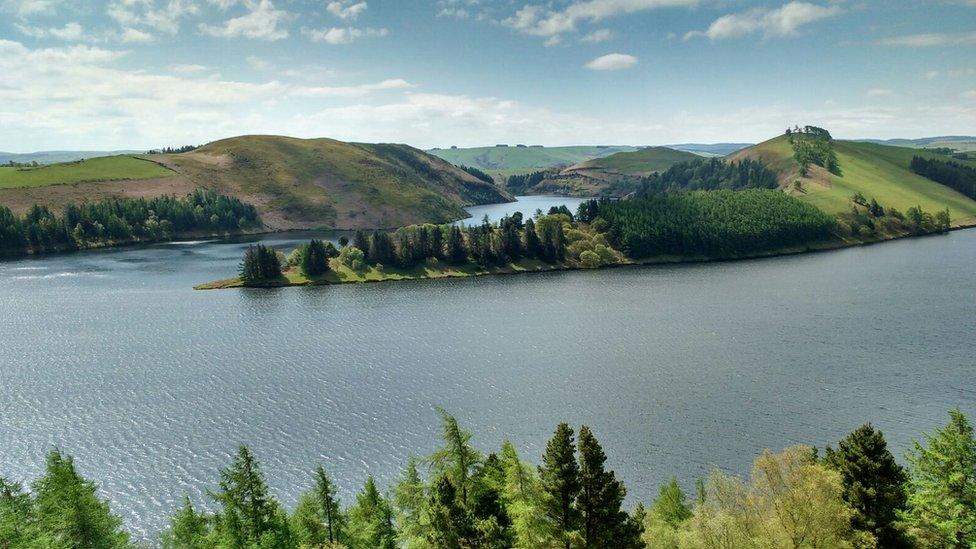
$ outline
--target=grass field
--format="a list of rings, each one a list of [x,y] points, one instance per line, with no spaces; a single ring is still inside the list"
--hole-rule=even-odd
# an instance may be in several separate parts
[[[509,175],[527,173],[557,166],[569,166],[587,160],[606,156],[620,152],[637,150],[634,146],[606,146],[528,147],[507,146],[509,147],[487,147],[448,149],[435,149],[428,152],[446,160],[452,164],[476,167],[483,170],[496,177],[505,177]]]
[[[676,163],[700,159],[700,155],[664,147],[648,147],[637,151],[617,153],[609,156],[584,162],[573,167],[572,169],[599,170],[612,172],[627,175],[634,175],[645,176],[655,172],[664,171]]]
[[[839,176],[818,168],[811,171],[811,176],[802,181],[802,192],[790,191],[795,196],[833,214],[850,211],[849,197],[858,191],[869,199],[874,198],[884,206],[896,208],[903,212],[913,206],[920,206],[924,210],[933,213],[948,207],[954,225],[976,223],[976,202],[949,188],[911,172],[908,166],[913,155],[940,158],[944,157],[918,149],[849,141],[836,141],[834,145],[841,171]],[[733,160],[746,157],[759,158],[781,175],[781,182],[787,187],[799,177],[791,146],[785,137],[779,137],[732,155]],[[974,166],[973,161],[962,162]]]
[[[0,168],[0,189],[22,188],[101,181],[139,180],[166,177],[176,175],[172,171],[153,162],[130,156],[112,156],[31,168]]]

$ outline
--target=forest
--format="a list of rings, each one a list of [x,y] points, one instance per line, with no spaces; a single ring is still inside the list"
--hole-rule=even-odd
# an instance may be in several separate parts
[[[949,160],[929,159],[915,155],[911,160],[910,169],[917,174],[949,187],[972,199],[976,199],[976,169]]]
[[[0,254],[7,255],[72,250],[137,242],[159,242],[190,234],[229,234],[262,227],[259,215],[253,206],[209,190],[198,189],[184,197],[163,196],[150,199],[115,198],[106,200],[66,205],[59,216],[44,206],[35,205],[22,216],[16,216],[8,208],[0,206]]]
[[[415,548],[580,548],[753,549],[779,547],[800,548],[967,548],[976,546],[976,440],[970,420],[958,409],[950,410],[948,423],[912,443],[901,466],[890,450],[882,432],[866,423],[823,452],[805,445],[789,446],[779,453],[767,451],[755,458],[749,476],[742,477],[715,470],[706,478],[697,480],[690,496],[675,478],[663,479],[658,494],[632,494],[633,506],[624,506],[627,489],[611,468],[612,461],[590,428],[558,424],[537,465],[524,460],[512,443],[505,441],[497,451],[485,453],[473,444],[473,435],[440,408],[442,445],[426,457],[409,457],[398,481],[384,489],[369,475],[352,503],[339,500],[335,481],[321,464],[310,470],[304,494],[294,509],[286,510],[271,491],[258,458],[245,444],[218,474],[205,502],[182,501],[159,540],[164,548]],[[47,455],[44,474],[28,485],[0,477],[0,545],[6,549],[54,547],[115,549],[135,546],[95,483],[81,476],[71,457],[55,449]]]
[[[724,190],[658,194],[617,201],[604,200],[597,203],[596,217],[605,222],[609,241],[633,258],[661,255],[728,257],[827,240],[833,237],[837,224],[834,218],[814,207],[776,190],[764,189],[748,189],[740,191]]]
[[[777,189],[778,185],[776,173],[769,169],[760,161],[747,159],[737,162],[728,162],[717,158],[678,162],[663,172],[656,172],[641,179],[636,189],[637,196],[647,196],[672,191],[717,190],[721,189],[740,190],[751,188]]]

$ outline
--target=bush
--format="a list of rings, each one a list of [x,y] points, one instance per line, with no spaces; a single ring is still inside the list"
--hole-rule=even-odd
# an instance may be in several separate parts
[[[364,271],[366,267],[365,256],[364,252],[360,249],[354,246],[346,246],[339,253],[338,259],[342,264],[355,271],[360,272]]]

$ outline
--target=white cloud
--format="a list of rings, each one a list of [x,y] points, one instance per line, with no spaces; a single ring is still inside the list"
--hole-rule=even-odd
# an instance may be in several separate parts
[[[169,71],[180,74],[199,74],[207,71],[209,67],[197,64],[175,64],[168,67]]]
[[[179,22],[182,18],[198,13],[199,9],[196,3],[192,0],[166,0],[157,5],[157,0],[112,0],[107,7],[107,13],[111,18],[124,27],[129,28],[146,27],[171,34],[176,34],[179,30]]]
[[[794,1],[772,10],[760,8],[741,13],[725,15],[717,19],[704,31],[692,31],[685,34],[684,39],[688,40],[697,37],[706,37],[713,41],[718,40],[743,37],[761,31],[765,37],[778,37],[795,35],[802,26],[837,15],[842,11],[838,5],[821,6],[804,2]]]
[[[26,35],[35,38],[53,38],[68,41],[77,41],[89,38],[85,36],[82,26],[76,22],[70,22],[61,27],[52,27],[48,28],[29,26],[21,24],[16,25],[18,29]]]
[[[247,56],[245,60],[252,69],[259,70],[266,70],[271,68],[271,63],[264,59],[260,57],[256,56]]]
[[[964,98],[969,99],[976,100],[976,89],[972,90],[970,90],[965,92],[962,94]]]
[[[289,37],[288,30],[280,27],[292,17],[287,11],[276,9],[270,0],[261,0],[256,4],[252,4],[249,13],[226,21],[221,25],[200,24],[200,30],[206,34],[213,36],[226,38],[241,37],[275,41]]]
[[[866,90],[866,96],[872,98],[889,97],[895,95],[895,93],[893,90],[885,88],[874,88]]]
[[[384,37],[390,33],[387,28],[378,28],[333,27],[322,29],[304,29],[303,33],[307,35],[312,42],[325,42],[332,45],[348,44],[363,38]]]
[[[341,1],[330,1],[326,8],[329,13],[344,20],[353,20],[357,19],[359,15],[367,9],[367,2],[363,1],[353,3],[351,0],[343,0]]]
[[[920,47],[931,47],[955,45],[976,45],[976,32],[970,32],[966,33],[935,33],[906,35],[881,39],[876,41],[875,44],[885,46]]]
[[[614,71],[626,69],[633,67],[638,61],[637,57],[631,55],[618,53],[612,53],[597,58],[585,64],[586,68],[597,71]]]
[[[597,22],[619,15],[666,7],[685,7],[698,5],[699,0],[588,0],[582,1],[576,0],[560,11],[538,5],[526,5],[516,11],[515,14],[504,20],[503,24],[529,35],[548,37],[576,31],[578,23],[582,21]]]
[[[437,17],[451,17],[461,19],[465,19],[471,16],[473,10],[479,6],[481,0],[437,0],[437,6],[438,8]]]
[[[339,86],[331,87],[327,86],[301,87],[295,88],[291,95],[302,97],[361,97],[378,91],[411,89],[416,86],[402,79],[389,79],[373,84],[368,84],[352,86]]]
[[[0,5],[1,11],[17,14],[19,17],[24,18],[35,15],[52,15],[55,11],[55,7],[59,4],[61,0],[4,0]]]
[[[153,41],[154,37],[151,33],[132,28],[125,27],[121,36],[121,40],[126,43],[148,43]]]
[[[598,29],[587,34],[581,38],[581,42],[590,43],[601,43],[610,40],[613,35],[612,31],[608,29]]]

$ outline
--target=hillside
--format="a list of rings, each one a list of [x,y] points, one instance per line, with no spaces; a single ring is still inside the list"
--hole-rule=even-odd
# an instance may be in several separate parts
[[[887,140],[869,139],[856,140],[861,142],[915,148],[947,148],[962,152],[969,152],[976,151],[976,136],[938,136],[913,139],[891,139]]]
[[[127,150],[119,150],[117,151],[40,151],[28,153],[18,153],[0,152],[0,164],[7,164],[11,162],[25,164],[29,164],[35,162],[42,165],[67,162],[73,162],[81,160],[108,156],[131,155],[142,154],[145,151]]]
[[[620,196],[632,191],[639,178],[664,170],[679,162],[701,159],[700,155],[664,147],[648,147],[635,151],[621,152],[605,157],[582,162],[546,176],[542,181],[532,186],[527,192],[534,194],[559,194],[575,196],[597,196],[601,195]]]
[[[464,206],[509,200],[510,196],[492,185],[483,182],[444,161],[406,145],[346,143],[329,139],[306,140],[274,136],[245,136],[216,141],[189,153],[102,159],[37,168],[27,173],[0,172],[0,186],[20,188],[0,188],[0,203],[21,212],[35,202],[57,208],[66,203],[112,197],[149,197],[163,195],[182,195],[198,187],[210,188],[257,206],[266,225],[273,229],[287,229],[327,227],[340,229],[393,227],[420,222],[446,222],[465,217]]]
[[[784,135],[730,155],[728,158],[734,161],[746,158],[761,160],[770,168],[777,172],[781,186],[788,192],[830,213],[835,214],[850,211],[850,196],[859,191],[868,199],[874,198],[885,207],[894,207],[903,212],[913,206],[920,206],[924,211],[935,212],[949,207],[953,225],[976,223],[976,202],[947,187],[911,172],[908,165],[914,155],[937,158],[946,157],[918,149],[852,141],[833,141],[840,171],[838,176],[818,166],[812,166],[807,177],[799,177],[799,166],[793,157],[792,147]],[[794,185],[800,180],[799,189]]]
[[[476,167],[496,177],[503,178],[513,174],[524,174],[549,168],[569,166],[587,160],[626,151],[634,151],[637,147],[627,146],[578,146],[556,147],[528,146],[495,146],[489,147],[436,149],[426,151],[453,164]]]
[[[698,155],[707,157],[720,156],[725,156],[754,145],[753,143],[716,143],[712,144],[694,143],[687,143],[683,144],[679,144],[665,145],[669,148],[693,153]]]

